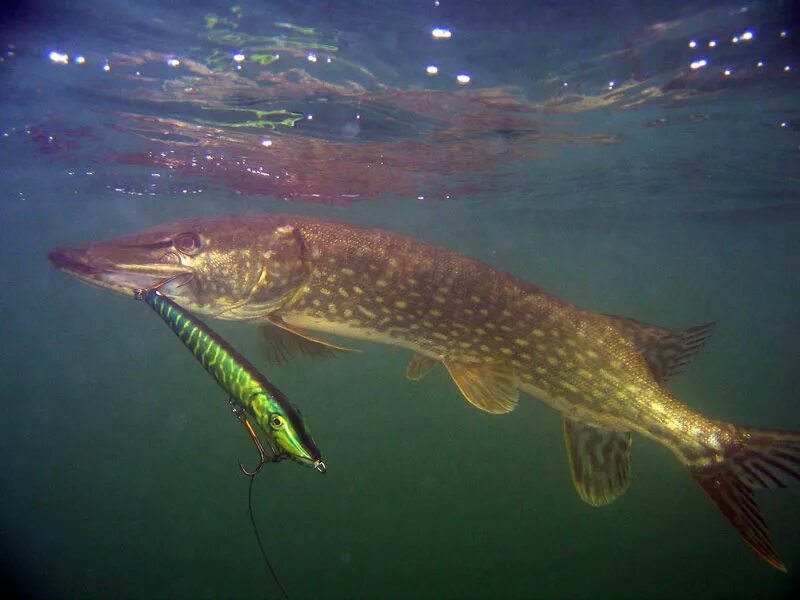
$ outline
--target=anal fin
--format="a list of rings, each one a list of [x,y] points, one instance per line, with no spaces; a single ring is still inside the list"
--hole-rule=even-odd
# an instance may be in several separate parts
[[[564,417],[563,422],[566,445],[574,486],[583,501],[593,506],[607,505],[621,495],[629,486],[631,433],[613,430],[580,423]]]
[[[445,360],[444,363],[449,373],[465,398],[476,407],[486,412],[497,414],[503,414],[511,411],[516,407],[519,395],[513,370],[489,365],[477,365]]]

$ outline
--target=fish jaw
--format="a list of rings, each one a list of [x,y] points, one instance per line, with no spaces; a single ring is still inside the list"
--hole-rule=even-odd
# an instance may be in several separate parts
[[[151,288],[168,279],[177,283],[185,276],[190,276],[192,272],[171,255],[169,249],[162,245],[148,248],[145,244],[122,245],[109,242],[88,242],[61,246],[48,252],[48,258],[54,266],[79,280],[99,288],[133,297],[135,290]]]
[[[253,217],[229,215],[216,217],[187,219],[161,225],[130,235],[109,240],[67,245],[52,250],[48,256],[55,266],[83,282],[109,291],[131,296],[139,290],[155,287],[192,312],[232,320],[260,320],[291,298],[308,277],[304,242],[299,232],[280,217]]]

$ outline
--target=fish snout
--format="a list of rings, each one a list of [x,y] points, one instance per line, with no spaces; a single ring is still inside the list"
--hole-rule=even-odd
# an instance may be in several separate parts
[[[191,271],[172,258],[174,254],[163,243],[140,246],[101,242],[89,242],[63,245],[50,251],[47,256],[54,266],[72,276],[87,283],[126,295],[134,294],[137,289],[148,289],[155,285],[163,285],[171,282],[183,275],[190,275]],[[192,300],[184,297],[184,301]]]
[[[97,270],[89,262],[89,243],[79,243],[61,246],[52,250],[48,254],[48,258],[53,265],[62,270],[69,272],[88,275],[93,273]]]

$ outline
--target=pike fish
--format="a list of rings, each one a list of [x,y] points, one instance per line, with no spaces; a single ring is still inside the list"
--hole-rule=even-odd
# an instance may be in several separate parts
[[[162,225],[118,239],[63,246],[48,254],[54,265],[84,282],[131,297],[132,292],[172,277],[162,291],[192,312],[219,318],[253,322],[262,326],[270,357],[278,362],[298,353],[320,355],[352,351],[346,347],[319,337],[319,333],[387,344],[409,350],[414,354],[405,372],[411,380],[421,379],[436,363],[443,365],[468,403],[490,414],[508,413],[514,409],[521,393],[537,398],[561,413],[572,480],[581,500],[598,507],[618,498],[629,487],[632,432],[662,443],[680,461],[751,548],[772,566],[785,571],[754,499],[755,489],[783,487],[800,479],[800,432],[736,425],[702,416],[679,401],[665,385],[707,342],[713,323],[677,332],[624,317],[607,315],[581,309],[477,260],[386,231],[311,218],[277,215],[197,217]]]

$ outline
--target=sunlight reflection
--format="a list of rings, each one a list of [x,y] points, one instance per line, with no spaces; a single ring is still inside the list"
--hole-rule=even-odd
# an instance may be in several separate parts
[[[69,57],[66,53],[62,53],[57,51],[51,51],[48,56],[51,62],[55,64],[60,64],[65,65],[69,64]]]

